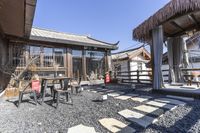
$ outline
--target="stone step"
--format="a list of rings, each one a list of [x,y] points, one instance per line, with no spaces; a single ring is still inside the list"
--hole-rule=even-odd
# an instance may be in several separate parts
[[[81,133],[79,132],[84,133],[97,133],[94,128],[95,127],[91,127],[85,126],[81,124],[70,128],[69,128],[67,133]]]
[[[177,106],[176,105],[172,105],[167,103],[164,103],[156,101],[150,101],[145,104],[149,105],[154,106],[166,109],[172,110],[176,108]]]
[[[119,96],[124,94],[124,92],[115,92],[113,93],[108,93],[108,96],[115,97]]]
[[[108,93],[108,96],[115,97],[120,96],[120,94],[116,93]]]
[[[138,94],[130,93],[124,95],[133,97],[140,96]]]
[[[133,133],[137,131],[133,128],[131,127],[130,127],[122,122],[117,120],[113,118],[103,118],[105,119],[100,119],[99,121],[102,126],[108,130],[113,133],[119,133],[117,132],[124,133]]]
[[[157,121],[157,119],[143,114],[141,113],[140,113],[126,109],[117,113],[121,114],[120,115],[124,117],[128,120],[132,122],[136,123],[141,126],[145,128],[151,124]]]
[[[172,98],[185,101],[194,101],[194,98],[185,97],[179,96],[168,95],[165,97]]]
[[[137,97],[130,98],[134,101],[140,102],[144,102],[152,98],[153,97],[147,96],[139,96]]]
[[[141,105],[139,106],[133,108],[133,109],[147,113],[151,113],[159,109],[159,108],[151,106],[145,105]]]
[[[166,103],[176,105],[185,105],[186,103],[178,100],[167,98],[157,98],[159,99],[155,99],[155,101]]]
[[[115,99],[126,100],[131,98],[131,96],[122,95],[120,96],[114,97]]]

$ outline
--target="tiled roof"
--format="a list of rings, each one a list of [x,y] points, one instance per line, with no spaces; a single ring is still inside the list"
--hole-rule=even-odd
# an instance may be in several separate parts
[[[148,58],[152,58],[150,56],[150,54],[146,49],[142,47],[137,47],[139,48],[129,49],[131,50],[122,51],[117,53],[113,53],[112,55],[112,59],[114,60],[118,60],[127,58],[130,59],[128,58],[133,58],[142,53],[143,52],[144,52],[150,57]]]
[[[60,43],[65,44],[76,45],[83,46],[96,47],[101,48],[116,49],[118,48],[117,45],[119,43],[113,44],[97,40],[87,36],[71,34],[60,32],[49,30],[37,28],[32,28],[30,39],[33,40],[49,42]]]

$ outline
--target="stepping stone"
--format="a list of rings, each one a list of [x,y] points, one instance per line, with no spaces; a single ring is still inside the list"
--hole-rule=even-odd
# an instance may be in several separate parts
[[[147,113],[151,113],[159,109],[159,108],[146,105],[141,105],[133,108],[136,110],[137,110]]]
[[[130,99],[132,97],[130,96],[123,95],[115,97],[116,99],[125,100]]]
[[[124,95],[133,97],[140,96],[138,94],[130,93]]]
[[[151,124],[157,121],[157,119],[143,114],[141,113],[140,113],[126,109],[117,113],[119,113],[119,114],[127,119],[132,122],[134,122],[145,128]]]
[[[135,97],[131,98],[133,101],[142,102],[146,101],[152,98],[153,97],[147,96],[138,96],[140,97]]]
[[[155,101],[166,103],[176,105],[185,105],[186,103],[178,100],[167,98],[157,98],[159,99],[155,99]]]
[[[178,106],[174,105],[173,105],[165,103],[154,101],[150,101],[145,104],[149,105],[159,107],[166,109],[172,110],[176,108]]]
[[[106,118],[99,120],[100,124],[108,130],[113,133],[119,133],[117,132],[126,133],[133,133],[137,131],[133,128],[128,126],[120,121],[117,120],[113,118]]]
[[[177,96],[168,95],[165,97],[177,99],[179,100],[190,101],[194,101],[194,98],[185,97]]]
[[[96,133],[95,129],[93,128],[95,127],[88,127],[81,124],[70,128],[69,128],[67,133],[80,133],[78,132],[85,133]]]
[[[113,93],[108,93],[108,96],[115,97],[119,96],[125,93],[123,92],[117,92]]]
[[[120,96],[120,94],[116,93],[108,93],[108,96],[115,97]]]
[[[90,92],[97,93],[97,91],[96,91],[92,91]]]

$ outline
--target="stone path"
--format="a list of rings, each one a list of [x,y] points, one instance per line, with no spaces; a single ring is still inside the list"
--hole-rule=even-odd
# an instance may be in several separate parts
[[[141,111],[147,113],[151,113],[159,109],[159,108],[151,106],[145,105],[141,105],[133,108],[135,110]]]
[[[131,96],[123,95],[115,97],[116,99],[125,100],[132,98]]]
[[[145,128],[151,124],[157,121],[157,119],[152,117],[150,117],[141,113],[135,112],[137,111],[133,111],[126,109],[124,110],[123,110],[119,112],[118,113],[122,116],[126,118],[128,120],[132,122],[136,123]]]
[[[95,127],[88,127],[81,124],[76,126],[75,126],[68,129],[68,133],[80,133],[78,132],[85,133],[96,133],[95,129],[93,128]]]
[[[175,108],[176,107],[178,106],[174,105],[173,105],[165,103],[154,101],[150,101],[145,104],[149,105],[162,108],[171,110]]]
[[[153,97],[147,96],[139,96],[137,97],[130,98],[134,101],[140,102],[144,102],[152,98]]]
[[[147,96],[130,93],[131,94],[124,94],[124,92],[114,92],[106,90],[104,91],[107,92],[107,95],[116,98],[114,99],[125,100],[131,99],[132,101],[139,102],[143,103],[143,104],[132,108],[132,110],[126,109],[123,110],[118,112],[119,116],[120,115],[130,122],[134,123],[144,128],[145,128],[159,120],[158,119],[158,117],[162,117],[165,112],[165,111],[174,109],[178,106],[187,104],[185,102],[181,101],[180,100],[191,101],[193,99],[184,98],[180,97],[168,96],[166,97],[153,99],[153,97],[149,96]],[[133,133],[137,131],[132,127],[116,119],[112,118],[104,118],[97,121],[106,129],[111,132],[114,133],[120,132],[121,133]],[[87,132],[88,133],[96,133],[94,128],[81,125],[79,125],[69,129],[68,133],[80,132],[83,133]],[[152,115],[158,110],[163,110],[157,115]],[[103,92],[101,91],[91,91],[94,92]],[[179,100],[176,99],[181,99]]]
[[[105,118],[100,120],[99,119],[100,124],[106,128],[108,130],[113,133],[121,132],[122,133],[134,133],[136,130],[131,127],[129,127],[129,126],[125,124],[120,121],[117,120],[113,118]]]

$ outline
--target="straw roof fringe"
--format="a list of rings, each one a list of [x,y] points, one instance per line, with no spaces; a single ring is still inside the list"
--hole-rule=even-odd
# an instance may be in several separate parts
[[[150,17],[136,28],[133,31],[133,39],[137,40],[138,41],[147,43],[151,41],[151,30],[157,26],[158,26],[166,22],[166,21],[171,19],[177,16],[180,16],[187,13],[198,11],[200,10],[200,0],[172,0],[152,16]]]

